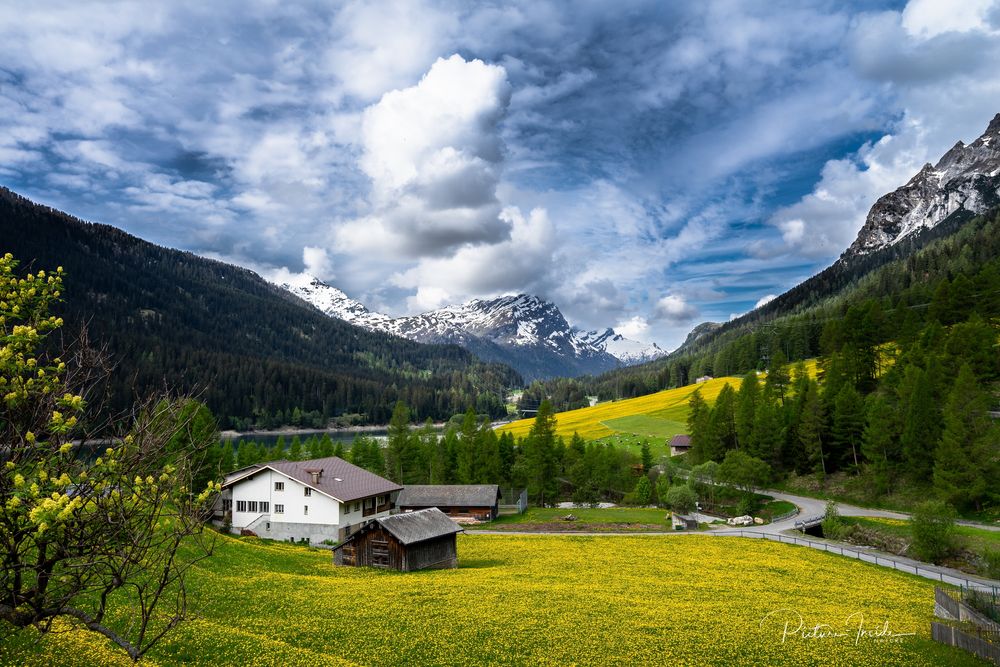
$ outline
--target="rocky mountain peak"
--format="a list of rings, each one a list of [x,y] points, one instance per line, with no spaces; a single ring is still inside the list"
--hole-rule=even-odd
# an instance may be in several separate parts
[[[919,230],[933,227],[958,212],[981,213],[1000,203],[1000,114],[996,114],[983,135],[968,145],[959,140],[935,165],[927,164],[903,186],[877,200],[870,211],[857,238],[841,258],[867,254],[896,243]]]

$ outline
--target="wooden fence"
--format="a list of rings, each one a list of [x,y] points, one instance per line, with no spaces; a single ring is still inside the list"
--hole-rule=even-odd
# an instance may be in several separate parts
[[[992,662],[996,665],[1000,665],[1000,645],[984,640],[957,627],[935,621],[931,623],[932,637],[935,641],[959,648],[971,653],[985,660]]]

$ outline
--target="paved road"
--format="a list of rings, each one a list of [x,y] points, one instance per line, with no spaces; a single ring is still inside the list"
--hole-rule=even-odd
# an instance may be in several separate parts
[[[773,534],[777,534],[783,531],[795,528],[795,522],[814,517],[821,516],[825,513],[826,501],[818,499],[795,495],[773,490],[762,490],[758,492],[795,504],[800,510],[798,515],[785,520],[762,526],[753,526],[752,529]],[[888,518],[903,520],[909,520],[910,514],[878,509],[860,507],[838,502],[836,507],[842,516]],[[994,531],[1000,531],[1000,525],[979,523],[961,520],[958,524]]]

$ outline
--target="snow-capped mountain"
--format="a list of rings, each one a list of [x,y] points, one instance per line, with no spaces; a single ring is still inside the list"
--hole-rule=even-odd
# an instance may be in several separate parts
[[[857,255],[864,255],[893,244],[921,229],[933,227],[960,211],[977,215],[1000,203],[1000,114],[996,114],[985,133],[968,146],[960,141],[942,157],[936,165],[927,164],[905,185],[879,199],[872,208],[856,240],[844,254],[845,258]]]
[[[612,331],[582,333],[572,328],[555,305],[538,297],[523,294],[492,299],[477,299],[461,305],[453,305],[411,316],[395,317],[372,311],[340,290],[313,278],[306,286],[283,284],[282,286],[328,315],[373,330],[386,332],[423,343],[451,343],[461,345],[484,359],[504,362],[519,370],[526,380],[558,376],[574,376],[605,371],[623,365],[638,363],[666,354],[660,347],[626,339]]]
[[[618,359],[626,365],[631,365],[651,361],[667,354],[668,353],[655,343],[645,343],[629,339],[617,333],[611,327],[601,331],[575,332],[579,338],[596,348],[604,351]]]

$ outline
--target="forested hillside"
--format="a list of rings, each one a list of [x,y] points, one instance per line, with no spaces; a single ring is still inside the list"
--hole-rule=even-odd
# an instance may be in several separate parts
[[[318,426],[338,415],[359,414],[362,421],[385,423],[397,401],[406,401],[418,418],[446,418],[473,405],[479,413],[502,414],[504,389],[521,383],[518,375],[506,366],[483,363],[457,346],[418,344],[389,335],[370,332],[326,316],[247,270],[151,244],[110,226],[86,223],[0,188],[0,254],[10,252],[20,261],[23,272],[60,266],[66,269],[65,294],[56,311],[66,319],[65,336],[87,325],[92,343],[106,344],[118,367],[111,379],[111,406],[118,409],[132,404],[133,394],[164,388],[197,393],[219,417],[224,427],[273,426],[288,424]]]
[[[984,317],[996,317],[998,301],[996,259],[1000,254],[1000,213],[995,211],[975,218],[960,213],[932,228],[869,255],[845,258],[762,307],[713,330],[661,360],[606,373],[586,383],[586,392],[598,394],[602,399],[638,396],[665,388],[683,386],[704,375],[717,376],[739,374],[767,368],[772,355],[778,353],[792,361],[819,356],[830,350],[822,341],[827,323],[847,316],[850,306],[868,299],[875,299],[880,316],[888,323],[885,335],[894,336],[896,330],[919,330],[936,298],[934,309],[949,308],[951,282],[957,280],[958,301],[973,293],[977,311]],[[968,304],[958,303],[958,309],[968,308]]]

